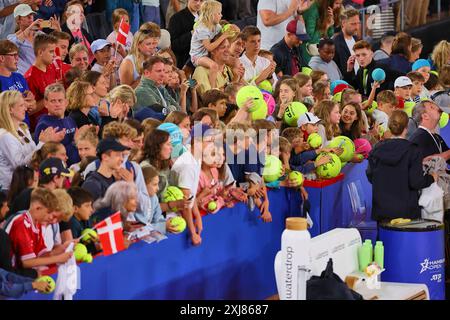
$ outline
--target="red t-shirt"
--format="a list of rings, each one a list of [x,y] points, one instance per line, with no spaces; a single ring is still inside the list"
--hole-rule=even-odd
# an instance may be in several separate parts
[[[45,90],[47,86],[55,83],[58,81],[63,80],[66,72],[71,69],[71,66],[63,63],[59,60],[55,60],[55,62],[47,66],[46,72],[44,72],[33,65],[30,68],[25,74],[24,76],[28,84],[30,91],[34,94],[36,101],[41,101],[44,97]],[[30,116],[30,128],[32,132],[34,129],[40,116],[49,112],[45,107],[42,110]]]
[[[35,225],[29,212],[27,211],[13,218],[13,220],[7,225],[6,231],[9,235],[11,241],[12,255],[12,262],[14,267],[18,267],[21,266],[23,261],[39,257],[48,252],[47,249],[42,232],[42,227],[39,223]]]

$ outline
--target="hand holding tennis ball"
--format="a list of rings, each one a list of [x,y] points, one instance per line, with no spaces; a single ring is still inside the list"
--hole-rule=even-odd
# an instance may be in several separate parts
[[[217,203],[214,201],[210,201],[208,204],[208,209],[210,212],[214,212],[217,208]]]
[[[82,231],[82,236],[81,241],[85,243],[87,243],[94,242],[98,240],[98,237],[97,232],[90,228],[87,228]]]
[[[56,285],[54,280],[49,276],[41,276],[32,283],[33,288],[37,290],[42,293],[48,294],[54,291]]]
[[[170,220],[170,224],[176,231],[176,232],[180,233],[184,231],[186,227],[186,221],[180,216],[176,216],[178,217],[175,217]]]

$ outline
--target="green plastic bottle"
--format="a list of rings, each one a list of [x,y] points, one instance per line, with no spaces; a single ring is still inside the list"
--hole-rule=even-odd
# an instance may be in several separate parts
[[[381,241],[377,241],[375,246],[374,253],[375,262],[383,269],[384,267],[384,249],[383,242]]]
[[[370,248],[370,260],[369,264],[370,264],[374,261],[373,248],[372,241],[370,239],[366,239],[364,243],[368,245]]]
[[[359,268],[362,273],[366,268],[372,261],[371,255],[370,255],[372,248],[371,244],[370,244],[366,242],[362,244],[362,245],[358,250],[358,254]]]

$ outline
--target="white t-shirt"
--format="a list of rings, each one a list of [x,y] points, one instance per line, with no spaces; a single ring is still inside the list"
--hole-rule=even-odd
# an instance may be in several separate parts
[[[185,189],[189,189],[193,197],[192,206],[194,202],[198,188],[199,181],[201,170],[201,161],[196,160],[191,152],[185,152],[176,160],[171,169],[170,176],[170,185],[178,186],[180,188]]]
[[[388,128],[389,116],[384,112],[380,110],[375,109],[372,114],[373,117],[378,124],[383,127],[386,132]]]
[[[350,40],[347,40],[344,36],[344,39],[346,43],[348,48],[349,48],[351,55],[354,55],[355,53],[353,49],[353,45],[354,46],[356,42],[354,38],[352,36]],[[355,61],[354,71],[356,75],[359,69],[359,65],[357,61]]]
[[[265,69],[270,65],[270,61],[264,57],[258,56],[256,60],[254,66],[253,64],[246,55],[245,52],[240,58],[240,60],[242,64],[245,69],[244,80],[249,83],[254,83],[254,81],[262,72]]]
[[[281,40],[284,36],[286,32],[286,27],[289,22],[295,17],[293,16],[289,17],[285,20],[276,25],[272,26],[265,26],[261,18],[260,14],[260,10],[269,10],[274,12],[278,15],[286,11],[291,3],[291,0],[259,0],[257,7],[257,26],[261,33],[261,49],[270,50],[272,46]]]

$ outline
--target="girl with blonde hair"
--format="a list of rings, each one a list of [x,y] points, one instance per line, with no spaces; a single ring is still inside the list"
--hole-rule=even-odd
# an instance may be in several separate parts
[[[26,105],[23,96],[19,91],[8,90],[0,93],[0,166],[3,170],[0,170],[0,190],[8,190],[10,186],[11,181],[14,170],[19,166],[29,164],[34,152],[42,147],[45,142],[62,140],[63,135],[63,130],[57,133],[55,128],[50,127],[40,133],[38,146],[34,142],[27,126],[23,121],[25,117],[26,109]]]
[[[435,68],[439,73],[444,65],[450,64],[450,42],[446,41],[447,40],[443,40],[440,42],[435,46],[431,56],[431,59]]]

